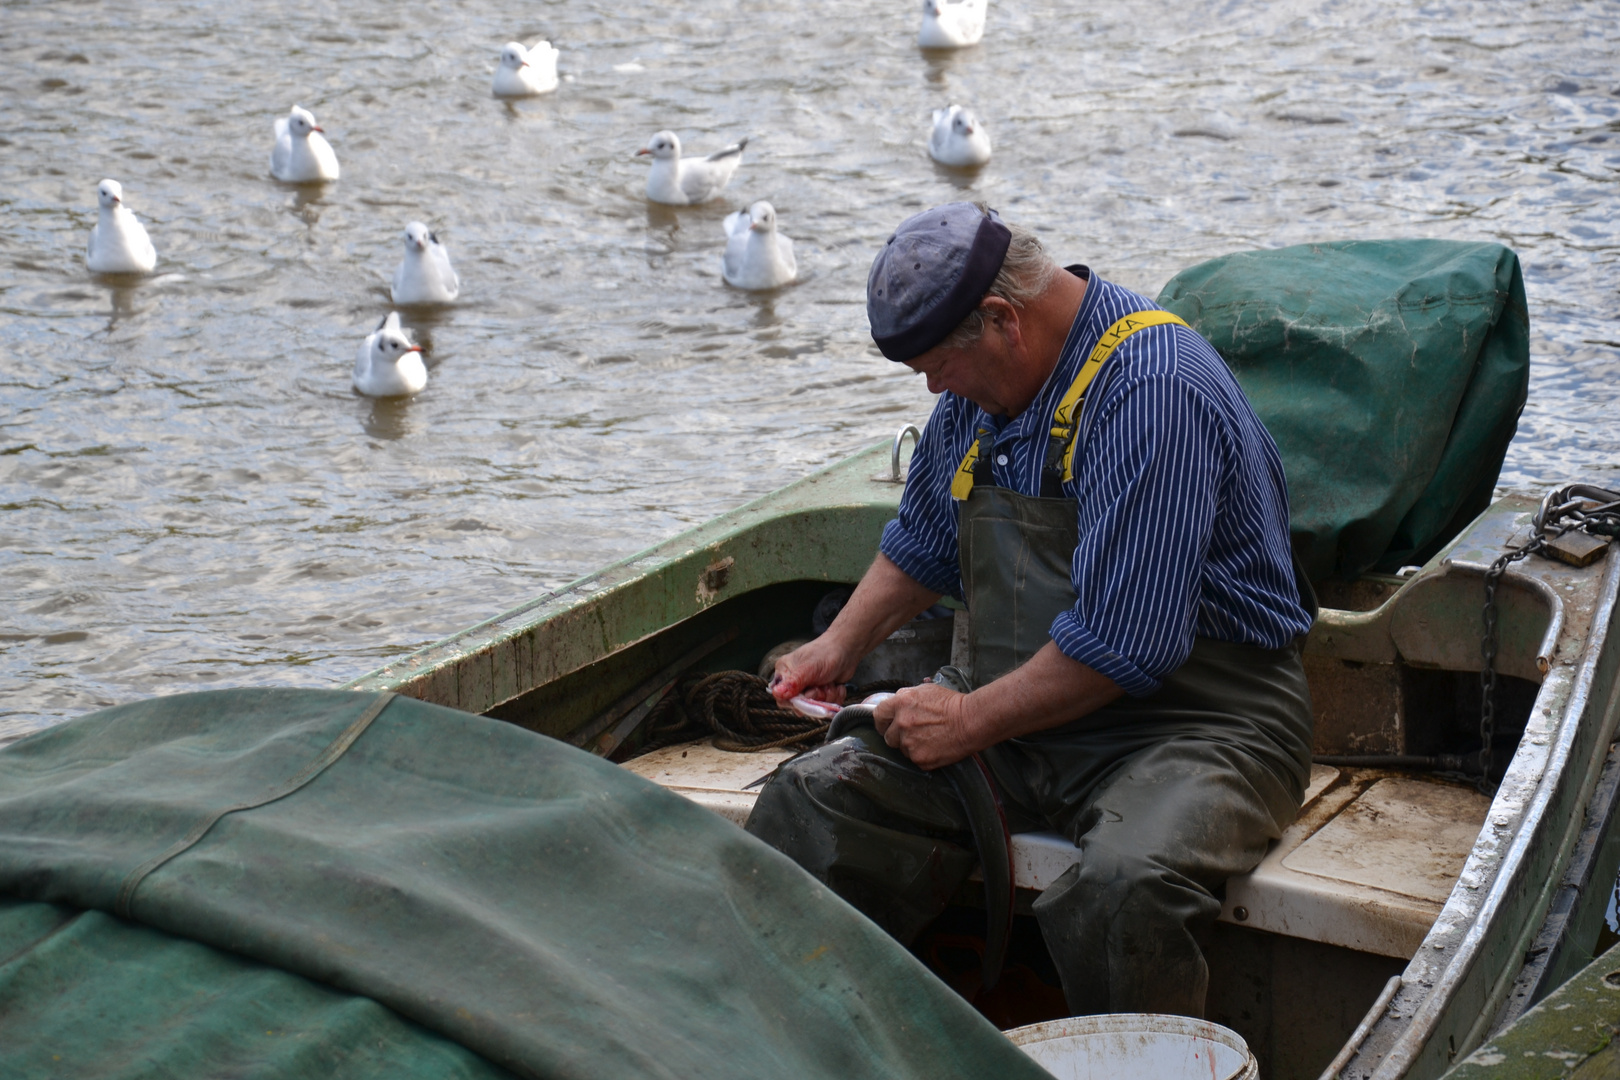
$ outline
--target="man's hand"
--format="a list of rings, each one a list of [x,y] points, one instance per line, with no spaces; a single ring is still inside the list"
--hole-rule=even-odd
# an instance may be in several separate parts
[[[1123,692],[1111,679],[1066,656],[1050,641],[1022,666],[966,695],[933,683],[903,689],[874,708],[875,725],[890,746],[903,750],[913,763],[926,770],[938,769],[998,743],[1064,724],[1116,700]]]
[[[824,635],[777,659],[769,690],[779,703],[785,703],[793,697],[802,695],[814,699],[842,705],[845,699],[845,684],[852,676],[860,658],[851,662],[842,648],[828,635]]]
[[[880,552],[838,615],[823,635],[777,660],[769,690],[780,704],[800,695],[837,704],[844,703],[844,684],[853,677],[859,662],[892,632],[940,599],[940,595],[913,580]]]
[[[969,696],[933,682],[903,689],[874,707],[875,726],[889,746],[902,750],[913,763],[925,770],[932,770],[954,763],[990,745],[976,737],[968,717]]]

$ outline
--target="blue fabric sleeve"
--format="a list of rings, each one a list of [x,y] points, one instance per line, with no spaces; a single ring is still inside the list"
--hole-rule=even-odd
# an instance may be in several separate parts
[[[1133,696],[1149,695],[1189,656],[1193,643],[1201,577],[1223,481],[1236,446],[1219,410],[1194,386],[1167,374],[1153,374],[1109,392],[1103,409],[1087,429],[1075,456],[1075,490],[1079,499],[1079,541],[1071,568],[1077,603],[1054,620],[1050,635],[1065,654],[1103,674]]]

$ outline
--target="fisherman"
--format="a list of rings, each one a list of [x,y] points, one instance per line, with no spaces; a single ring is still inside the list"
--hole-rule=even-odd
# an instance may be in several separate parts
[[[1298,812],[1309,772],[1313,718],[1297,644],[1313,621],[1315,601],[1291,558],[1285,478],[1276,446],[1216,351],[1177,317],[1080,265],[1058,268],[1032,233],[979,204],[953,203],[907,218],[876,256],[866,288],[871,335],[884,355],[924,375],[939,398],[911,462],[897,518],[884,528],[878,556],[827,632],[778,660],[772,690],[780,701],[801,694],[838,703],[863,656],[946,593],[966,603],[968,671],[951,669],[878,705],[870,725],[789,762],[766,785],[746,826],[908,944],[943,908],[977,863],[965,808],[941,769],[978,752],[992,777],[1012,832],[1056,830],[1076,845],[1080,856],[1032,905],[1074,1015],[1124,1011],[1202,1015],[1209,975],[1199,942],[1218,914],[1224,881],[1253,868]]]

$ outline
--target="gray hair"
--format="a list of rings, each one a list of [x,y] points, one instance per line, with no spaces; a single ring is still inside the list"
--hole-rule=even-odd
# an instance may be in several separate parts
[[[1051,284],[1060,268],[1047,254],[1039,238],[1027,228],[1004,221],[1011,234],[1011,241],[1001,268],[985,295],[998,297],[1019,308],[1044,293]],[[975,307],[940,344],[950,348],[963,348],[971,345],[981,337],[986,325],[986,316],[982,307]],[[976,204],[982,212],[988,212],[988,206],[981,202]]]

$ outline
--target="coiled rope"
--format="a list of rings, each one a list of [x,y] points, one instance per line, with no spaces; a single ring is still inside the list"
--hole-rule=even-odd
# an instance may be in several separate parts
[[[711,737],[715,748],[735,752],[753,752],[781,748],[809,748],[822,742],[831,721],[810,717],[776,703],[765,679],[749,672],[734,670],[714,673],[692,673],[680,679],[650,711],[644,725],[646,749]],[[867,695],[908,685],[906,680],[885,680],[856,687],[848,699],[857,702]]]

